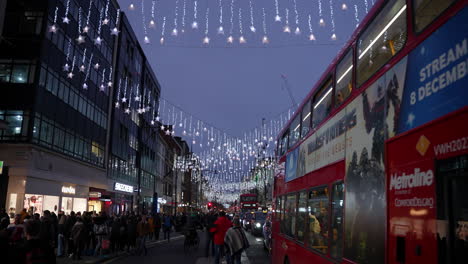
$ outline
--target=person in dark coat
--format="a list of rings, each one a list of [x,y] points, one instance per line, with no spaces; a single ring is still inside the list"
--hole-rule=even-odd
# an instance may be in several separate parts
[[[30,220],[25,223],[26,242],[24,247],[23,254],[23,259],[22,263],[31,264],[43,264],[41,263],[56,264],[56,259],[53,248],[47,243],[42,243],[39,237],[40,233],[41,223],[36,220]]]
[[[120,229],[121,225],[120,220],[118,217],[115,217],[113,222],[111,226],[110,243],[111,252],[114,253],[118,248],[118,244],[120,237]]]
[[[81,253],[83,249],[86,242],[87,236],[87,232],[86,227],[83,222],[80,216],[76,220],[76,222],[71,231],[71,236],[73,240],[74,244],[74,248],[73,259],[81,260]]]
[[[50,211],[46,210],[45,210],[43,216],[41,220],[40,234],[39,237],[42,242],[49,244],[53,249],[55,246],[55,242],[56,232],[53,221]]]
[[[129,219],[128,226],[127,224],[128,240],[129,250],[131,249],[129,248],[135,249],[136,247],[137,229],[137,222],[136,217],[132,215]]]
[[[74,251],[74,244],[73,240],[71,236],[71,231],[76,222],[76,218],[74,210],[73,212],[72,210],[70,214],[67,218],[65,225],[65,239],[67,240],[68,244],[68,253],[71,257]]]
[[[154,217],[154,234],[155,240],[159,240],[160,232],[162,225],[162,223],[159,212],[158,214],[157,212]]]

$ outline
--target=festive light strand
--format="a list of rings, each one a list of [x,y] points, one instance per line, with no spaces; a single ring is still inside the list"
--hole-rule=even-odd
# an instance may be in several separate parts
[[[337,38],[335,31],[335,26],[334,13],[333,0],[329,0],[330,10],[330,15],[332,27],[332,33],[331,38],[332,40],[336,40]]]
[[[323,27],[324,25],[325,27],[325,22],[323,18],[322,2],[322,0],[318,0],[318,4],[319,16],[319,25]]]
[[[175,36],[179,35],[178,34],[178,12],[179,0],[176,0],[175,2],[175,6],[174,23],[174,27],[172,31],[172,35]]]
[[[263,22],[262,20],[263,24],[262,23],[263,27],[263,31],[264,35],[262,39],[262,43],[264,44],[268,44],[269,42],[269,40],[267,34],[266,16],[265,8],[262,8]]]
[[[49,32],[52,33],[56,33],[57,29],[57,23],[56,25],[57,21],[58,11],[58,7],[55,8],[54,17],[53,23],[49,28]]]
[[[239,43],[242,44],[246,43],[246,40],[243,35],[243,31],[242,14],[242,10],[243,9],[239,8],[239,30],[240,34]]]
[[[120,20],[120,9],[117,9],[116,14],[116,20],[114,28],[111,31],[111,35],[113,35],[117,36],[119,32],[118,27]]]
[[[203,39],[203,44],[209,44],[210,40],[208,36],[209,30],[209,8],[206,9],[206,14],[205,18],[206,22],[205,29],[205,37]]]
[[[354,6],[355,14],[356,27],[355,25],[356,29],[359,25],[359,16],[358,11],[358,7],[356,4]]]
[[[182,19],[181,24],[182,22],[182,28],[181,32],[183,33],[185,32],[185,28],[186,12],[186,0],[183,0],[183,12]]]
[[[164,40],[165,32],[166,18],[164,15],[163,20],[161,34],[160,42],[161,46],[163,43],[164,45],[165,39]]]
[[[69,24],[70,20],[68,17],[70,2],[70,0],[67,0],[66,7],[65,11],[64,16],[62,19],[63,23],[68,24]]]
[[[275,20],[276,22],[280,22],[281,20],[281,18],[279,14],[279,5],[278,0],[275,0],[275,9],[276,13]]]
[[[309,31],[310,35],[309,33],[309,39],[310,41],[314,41],[316,40],[315,36],[313,32],[312,23],[312,18],[310,13],[308,16],[308,21]]]
[[[85,91],[88,87],[87,83],[86,83],[88,79],[90,71],[92,61],[94,54],[92,53],[89,60],[86,73],[83,85],[83,89],[85,89]]]
[[[93,2],[94,1],[90,0],[89,4],[88,11],[86,19],[86,23],[83,29],[84,34],[85,33],[88,33],[89,29],[89,23],[92,10],[92,4]]]
[[[251,24],[250,26],[250,30],[255,33],[256,31],[256,29],[254,25],[254,10],[252,2],[252,0],[249,0],[250,12],[250,20]]]
[[[108,13],[109,8],[110,0],[107,0],[107,1],[104,14],[104,20],[102,22],[103,25],[108,25],[109,22]]]
[[[227,37],[227,42],[229,43],[233,43],[233,38],[234,20],[234,0],[231,0],[230,9],[231,16],[230,17],[230,31],[228,39]]]
[[[71,49],[71,39],[68,39],[68,45],[66,55],[66,62],[64,66],[63,67],[63,71],[64,71],[68,72],[70,67],[68,63],[70,55]]]
[[[198,11],[197,1],[194,1],[194,12],[193,14],[194,16],[192,24],[192,29],[198,29],[197,15]]]
[[[149,27],[151,28],[155,28],[156,25],[155,20],[155,9],[156,1],[153,0],[152,2],[151,13],[151,19],[149,23]]]
[[[105,92],[105,86],[104,84],[105,80],[105,76],[106,70],[105,67],[102,73],[101,79],[101,83],[100,88],[99,86],[101,92]]]
[[[368,7],[369,9],[368,2],[367,0],[366,0],[364,0],[365,8],[366,15],[368,12]]]
[[[291,31],[289,25],[289,9],[287,8],[285,8],[285,25],[283,29],[283,32],[288,33],[292,32]]]
[[[295,19],[296,26],[295,33],[297,35],[301,34],[301,31],[299,25],[299,14],[297,8],[297,4],[296,0],[294,0],[293,3],[294,5]]]
[[[79,68],[80,72],[84,72],[86,68],[85,65],[86,56],[87,48],[85,48],[84,51],[83,55],[82,62],[81,66]]]
[[[144,6],[144,0],[142,0],[141,3],[141,7],[142,21],[144,37],[144,43],[149,45],[150,41],[149,37],[147,33],[146,22]]]
[[[98,25],[97,37],[96,38],[94,41],[95,45],[101,45],[102,40],[100,36],[101,34],[101,29],[103,16],[103,12],[104,12],[103,8],[101,8],[100,13]]]
[[[219,21],[218,34],[224,34],[223,21],[223,9],[222,0],[219,0]]]

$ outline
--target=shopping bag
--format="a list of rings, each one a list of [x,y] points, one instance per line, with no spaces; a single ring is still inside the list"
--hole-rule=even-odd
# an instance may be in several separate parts
[[[102,249],[109,249],[110,245],[110,240],[108,239],[103,239],[102,242]]]

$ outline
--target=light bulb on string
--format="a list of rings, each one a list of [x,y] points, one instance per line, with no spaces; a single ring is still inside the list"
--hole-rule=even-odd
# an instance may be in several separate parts
[[[332,40],[336,40],[337,38],[336,34],[334,32],[331,37]]]
[[[154,20],[152,18],[149,23],[149,27],[151,28],[155,28],[156,25]]]
[[[246,42],[246,38],[245,40],[244,36],[240,36],[239,41],[240,44],[245,44]]]
[[[95,45],[101,45],[102,41],[101,37],[99,35],[95,40],[95,42],[94,40]]]
[[[219,26],[218,30],[218,34],[224,34],[224,28],[221,26]]]
[[[324,27],[325,26],[325,22],[323,18],[320,18],[319,23],[320,26]]]
[[[50,26],[49,31],[49,32],[54,33],[56,33],[57,29],[57,26],[54,24]]]
[[[209,44],[210,40],[208,36],[205,36],[203,39],[203,44]]]
[[[311,41],[315,41],[316,39],[315,35],[312,33],[309,35],[309,40]]]
[[[348,8],[346,4],[347,3],[343,3],[341,6],[342,11],[343,10],[347,10]]]
[[[233,43],[233,39],[234,41],[233,36],[229,36],[227,39],[228,44],[229,43]]]
[[[197,15],[198,11],[197,5],[197,1],[194,1],[194,20],[191,25],[192,29],[198,29]]]
[[[88,86],[85,82],[82,87],[83,89],[87,90],[88,88]]]
[[[120,108],[120,103],[118,102],[115,103],[115,108]]]
[[[296,27],[295,32],[296,35],[300,35],[301,33],[300,28],[298,27]]]
[[[97,63],[94,65],[94,69],[98,70],[100,66],[99,63]]]
[[[144,36],[144,42],[145,44],[149,44],[150,42],[150,40],[148,36]]]
[[[133,11],[135,8],[134,4],[132,2],[129,6],[129,10]]]
[[[174,28],[172,31],[172,35],[175,36],[179,35],[178,34],[178,32],[177,28]]]
[[[80,34],[76,40],[78,44],[81,44],[85,42],[85,37],[81,35]]]
[[[279,5],[278,0],[275,0],[275,9],[276,13],[275,18],[275,22],[279,22],[281,21],[281,17],[279,15]]]

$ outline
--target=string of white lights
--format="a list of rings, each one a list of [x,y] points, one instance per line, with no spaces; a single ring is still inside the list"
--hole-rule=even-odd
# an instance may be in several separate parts
[[[250,12],[250,20],[251,24],[250,26],[250,30],[255,33],[256,31],[256,29],[254,25],[254,10],[252,2],[252,0],[249,0]]]
[[[223,21],[223,9],[222,0],[219,0],[219,24],[220,24],[218,28],[218,34],[224,34]]]
[[[86,58],[87,48],[85,48],[84,51],[82,59],[82,63],[80,67],[79,66],[79,71],[82,72],[84,72],[86,68],[85,66],[85,62]]]
[[[108,25],[109,21],[108,17],[108,13],[110,0],[107,0],[107,1],[104,14],[104,20],[102,21],[103,25]]]
[[[319,18],[319,25],[323,27],[324,25],[325,27],[325,22],[323,18],[322,2],[322,0],[318,0],[318,4]]]
[[[206,22],[205,27],[205,37],[203,39],[203,44],[209,44],[210,40],[208,36],[209,32],[209,8],[206,9],[206,14],[205,18]]]
[[[292,32],[291,31],[289,25],[289,9],[287,8],[285,8],[285,25],[283,29],[283,32],[288,33]]]
[[[355,13],[355,15],[356,29],[359,25],[359,16],[358,11],[358,7],[355,3],[354,7]]]
[[[150,42],[150,40],[147,33],[146,23],[145,12],[144,8],[145,8],[144,4],[144,0],[142,0],[141,3],[141,9],[142,21],[144,37],[144,42],[145,44],[149,44]]]
[[[194,1],[194,11],[193,13],[194,17],[194,21],[192,23],[192,27],[193,29],[197,29],[198,27],[197,16],[198,10],[197,1]]]
[[[368,7],[368,1],[366,0],[364,0],[365,9],[366,15],[368,12],[369,5]]]
[[[309,33],[310,33],[309,36],[309,40],[311,41],[315,41],[316,39],[314,33],[313,34],[312,19],[311,14],[308,15],[308,19]]]
[[[160,44],[164,44],[165,38],[164,40],[165,32],[166,18],[164,15],[163,20],[161,33]]]
[[[246,43],[246,40],[244,36],[243,35],[243,31],[242,14],[242,10],[239,6],[239,30],[240,34],[239,43],[242,44]]]
[[[330,8],[330,15],[332,27],[332,33],[331,38],[332,40],[336,40],[337,38],[335,31],[335,26],[334,13],[333,0],[329,0]]]
[[[120,9],[117,9],[116,12],[116,21],[114,26],[115,27],[111,29],[111,35],[113,35],[117,36],[119,32],[118,27],[120,19]]]
[[[174,27],[172,31],[172,35],[175,36],[179,35],[178,34],[178,12],[179,0],[176,0],[175,5],[174,23]]]
[[[276,22],[280,22],[281,20],[281,18],[279,14],[279,5],[278,0],[275,0],[275,12],[276,10],[275,20]]]
[[[86,83],[88,79],[89,75],[92,61],[94,54],[92,53],[88,62],[87,70],[86,73],[83,85],[82,87],[86,90],[88,87],[88,85]]]
[[[151,19],[149,23],[149,27],[151,28],[155,28],[156,24],[155,19],[155,9],[156,1],[153,0],[152,2],[151,13]]]
[[[104,68],[102,74],[101,80],[100,91],[103,92],[105,91],[105,84],[104,86],[105,78],[106,68]]]
[[[181,24],[182,24],[182,28],[181,32],[183,33],[185,32],[185,28],[186,12],[186,0],[183,0],[183,12]]]
[[[233,43],[233,37],[234,21],[234,0],[231,0],[230,9],[231,14],[230,19],[230,33],[228,39],[227,37],[227,42],[229,43]]]
[[[57,27],[56,22],[57,24],[58,8],[59,10],[58,5],[55,9],[53,23],[49,28],[49,32],[54,33],[56,33],[57,29]]]
[[[262,43],[264,44],[268,44],[269,42],[268,35],[267,37],[267,32],[266,15],[265,8],[262,8],[262,14],[263,22],[262,20],[263,24],[262,23],[263,27],[263,31],[264,35],[262,39]]]
[[[65,11],[64,16],[62,19],[62,22],[66,24],[69,24],[70,20],[68,17],[70,2],[70,0],[67,0],[66,7]]]
[[[295,34],[297,35],[301,34],[301,31],[299,25],[299,15],[297,7],[297,3],[296,0],[293,0],[295,16],[295,21],[296,25]]]
[[[98,25],[97,37],[96,38],[94,41],[95,45],[101,45],[102,40],[100,36],[101,34],[101,29],[103,16],[103,12],[104,12],[103,8],[101,8],[100,13]]]

